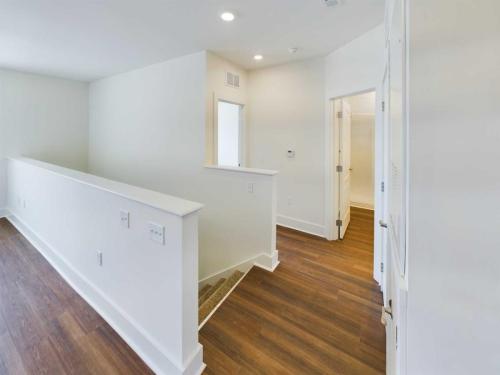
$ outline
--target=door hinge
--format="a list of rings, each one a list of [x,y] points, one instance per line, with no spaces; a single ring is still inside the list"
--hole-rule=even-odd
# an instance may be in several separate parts
[[[382,101],[381,103],[381,107],[383,112],[385,111],[385,101]]]
[[[396,350],[398,347],[398,327],[396,324],[395,328],[395,332]]]
[[[381,192],[385,192],[385,183],[383,182],[381,182]]]
[[[343,117],[343,112],[339,111],[338,113],[337,111],[337,118],[342,119]]]
[[[382,261],[380,265],[381,270],[382,274],[384,271],[384,264]]]
[[[343,166],[341,165],[337,165],[336,167],[336,171],[339,172],[343,172]]]
[[[343,223],[343,221],[339,219],[337,219],[336,222],[336,226],[341,227]]]

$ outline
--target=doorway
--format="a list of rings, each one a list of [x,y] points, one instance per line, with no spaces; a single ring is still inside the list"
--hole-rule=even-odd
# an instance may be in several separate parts
[[[334,116],[333,128],[335,141],[335,150],[333,163],[337,177],[334,201],[336,205],[336,219],[337,239],[343,239],[350,223],[351,208],[358,210],[374,211],[375,191],[374,177],[375,173],[375,139],[376,103],[375,90],[358,94],[344,97],[333,100]]]
[[[216,146],[215,148],[217,165],[224,166],[238,167],[242,166],[243,162],[243,105],[222,100],[218,100],[216,109],[217,113],[216,120]]]

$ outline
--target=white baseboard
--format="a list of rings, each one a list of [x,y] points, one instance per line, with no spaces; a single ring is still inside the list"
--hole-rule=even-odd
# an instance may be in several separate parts
[[[293,229],[310,234],[322,237],[325,237],[325,226],[318,224],[298,219],[282,215],[277,215],[277,223],[278,225]]]
[[[212,284],[212,285],[222,278],[226,278],[233,274],[236,271],[247,273],[254,265],[263,268],[272,272],[276,268],[279,263],[278,258],[278,252],[276,249],[272,255],[268,255],[264,253],[258,255],[235,265],[230,266],[220,271],[211,274],[201,279],[198,284],[200,290],[207,284]]]
[[[374,208],[373,204],[366,203],[360,202],[355,202],[351,201],[350,204],[351,207],[359,208],[364,209],[370,210],[374,210]]]
[[[215,284],[219,279],[228,277],[237,270],[243,272],[244,276],[228,291],[224,297],[204,320],[199,326],[200,330],[210,318],[228,297],[231,293],[244,278],[253,265],[271,272],[273,272],[279,264],[278,257],[279,253],[276,249],[272,255],[264,254],[264,253],[238,264],[227,268],[219,272],[213,274],[199,281],[199,291],[205,284]]]
[[[161,375],[197,375],[202,373],[205,366],[203,362],[203,347],[199,344],[190,357],[190,360],[183,364],[175,362],[148,333],[144,332],[140,326],[123,310],[117,306],[90,281],[81,274],[60,256],[56,250],[52,248],[15,215],[10,214],[8,210],[2,210],[7,218],[16,228],[47,260],[73,289],[96,310],[99,314],[124,340],[155,373]]]
[[[217,310],[239,284],[245,277],[250,270],[249,268],[245,273],[226,294],[221,300],[213,309],[210,313],[204,320],[204,321],[199,324],[198,330],[202,330],[201,329]]]
[[[270,272],[274,272],[274,271],[279,264],[279,260],[278,256],[279,254],[278,250],[275,250],[272,255],[265,254],[261,254],[255,263],[255,266],[257,266],[266,270]]]

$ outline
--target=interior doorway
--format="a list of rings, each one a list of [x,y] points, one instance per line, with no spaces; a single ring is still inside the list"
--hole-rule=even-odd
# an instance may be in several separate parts
[[[244,132],[243,125],[243,105],[221,100],[217,100],[216,130],[216,157],[217,165],[225,166],[238,167],[242,166],[243,162],[243,136]]]
[[[333,100],[334,116],[334,125],[335,151],[333,164],[337,175],[337,181],[334,201],[336,205],[336,223],[338,239],[343,239],[349,226],[352,207],[361,210],[374,211],[375,185],[374,181],[375,169],[375,133],[376,111],[376,101],[375,90],[358,94],[344,97]]]

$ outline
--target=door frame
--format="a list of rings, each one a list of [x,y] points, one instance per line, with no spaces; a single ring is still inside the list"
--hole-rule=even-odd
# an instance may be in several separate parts
[[[213,135],[212,140],[212,147],[213,151],[212,153],[213,163],[218,166],[218,106],[219,102],[223,102],[240,106],[239,119],[239,137],[238,141],[239,147],[239,167],[246,167],[246,142],[245,109],[245,104],[235,101],[226,99],[225,97],[219,96],[214,93],[213,100],[213,122],[212,131]]]
[[[327,103],[328,111],[325,132],[325,237],[329,240],[338,240],[338,231],[336,225],[337,214],[339,209],[337,196],[339,183],[338,174],[335,170],[338,156],[339,145],[339,141],[336,136],[338,128],[337,120],[335,114],[335,101],[370,92],[375,92],[375,174],[374,179],[375,195],[374,199],[375,205],[374,209],[375,215],[383,208],[380,206],[381,196],[380,185],[382,178],[378,164],[383,162],[383,150],[377,142],[383,132],[383,123],[382,104],[383,99],[382,84],[378,84],[380,85],[346,93],[341,95],[329,98]],[[382,250],[380,242],[374,241],[374,262],[373,277],[380,285],[381,281],[381,276]],[[383,234],[377,220],[374,223],[374,230],[375,238],[380,238]]]

